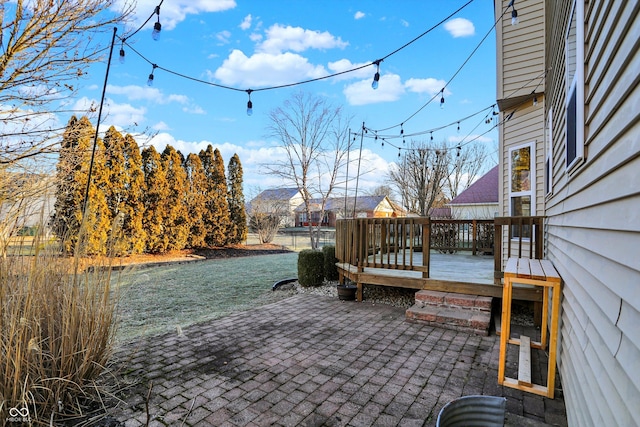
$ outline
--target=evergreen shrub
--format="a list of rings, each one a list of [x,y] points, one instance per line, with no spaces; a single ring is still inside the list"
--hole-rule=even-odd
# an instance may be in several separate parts
[[[298,281],[301,286],[306,287],[318,286],[322,285],[324,277],[324,255],[322,251],[314,250],[303,250],[299,253],[298,260]]]
[[[338,261],[335,255],[335,246],[331,245],[322,247],[322,251],[324,255],[324,275],[327,281],[335,281],[339,279],[338,270],[336,264]]]

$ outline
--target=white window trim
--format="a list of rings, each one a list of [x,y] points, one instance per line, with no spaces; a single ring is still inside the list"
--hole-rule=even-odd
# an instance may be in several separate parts
[[[512,207],[512,197],[526,196],[529,195],[531,199],[531,216],[536,216],[536,177],[537,173],[536,168],[536,141],[534,140],[528,143],[516,146],[510,147],[508,155],[509,161],[508,169],[509,187],[508,195],[509,205],[509,213],[511,217]],[[512,178],[511,174],[512,172],[512,152],[526,147],[530,147],[530,190],[528,191],[512,192],[511,188]]]
[[[574,13],[576,18],[576,68],[575,73],[571,82],[568,81],[568,76],[565,78],[567,82],[565,105],[565,115],[568,108],[570,99],[573,91],[576,91],[576,157],[568,164],[566,164],[568,147],[567,140],[565,135],[565,162],[568,174],[572,174],[584,161],[584,2],[580,1],[574,0],[569,18],[569,24],[565,36],[565,64],[568,64],[568,38]],[[569,120],[565,120],[567,124]]]

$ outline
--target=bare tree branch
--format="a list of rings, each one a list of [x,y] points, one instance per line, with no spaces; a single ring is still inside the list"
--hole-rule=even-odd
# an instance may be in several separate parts
[[[2,8],[1,27],[5,32],[0,60],[0,164],[10,164],[41,154],[47,154],[55,151],[64,128],[56,114],[69,111],[68,100],[76,94],[88,67],[95,62],[101,60],[107,47],[99,42],[99,35],[124,19],[133,10],[129,4],[119,13],[111,12],[116,0],[83,0],[71,1],[19,0]]]
[[[344,117],[341,107],[330,106],[325,99],[301,92],[297,92],[281,106],[271,111],[269,117],[268,136],[275,138],[279,141],[285,154],[285,160],[279,160],[263,165],[267,172],[281,178],[285,182],[298,188],[302,196],[306,214],[309,221],[309,231],[312,248],[317,248],[319,233],[314,233],[314,226],[311,213],[319,214],[319,220],[315,226],[317,232],[324,216],[327,201],[339,183],[339,172],[345,164],[347,153],[350,148],[349,127],[349,119]],[[311,201],[317,197],[316,203]]]

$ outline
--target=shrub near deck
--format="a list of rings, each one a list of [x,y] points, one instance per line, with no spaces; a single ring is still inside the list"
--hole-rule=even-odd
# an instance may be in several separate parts
[[[324,256],[323,252],[315,250],[304,250],[299,253],[298,260],[298,280],[300,285],[304,287],[318,286],[322,285],[324,278]]]

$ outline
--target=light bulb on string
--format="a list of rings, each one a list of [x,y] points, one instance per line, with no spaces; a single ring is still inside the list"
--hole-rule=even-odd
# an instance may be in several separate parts
[[[456,157],[460,157],[461,150],[462,148],[460,143],[458,143],[457,148],[457,152]]]
[[[161,31],[161,27],[162,27],[159,20],[160,16],[160,6],[156,6],[155,12],[157,15],[157,21],[154,25],[154,28],[152,32],[152,36],[153,40],[158,41],[160,36]]]
[[[433,141],[434,137],[433,139],[433,132],[430,132],[430,141]]]
[[[154,80],[154,72],[157,67],[157,65],[155,64],[153,64],[152,72],[150,73],[148,77],[147,84],[149,87],[153,86]]]
[[[371,87],[375,90],[377,89],[379,85],[380,75],[379,70],[380,64],[380,60],[373,61],[376,66],[376,72],[374,75],[374,76]]]
[[[457,131],[459,134],[460,130],[460,122],[458,122],[457,125]]]
[[[398,158],[401,158],[401,150],[402,149],[398,148]]]
[[[511,24],[514,26],[518,24],[519,22],[517,10],[515,8],[514,4],[514,0],[511,0],[509,6],[512,7],[512,12],[511,16],[512,16],[511,20]]]
[[[120,50],[119,55],[119,60],[120,64],[124,64],[125,62],[125,52],[123,46],[124,42],[124,40]]]
[[[440,107],[442,110],[444,107],[445,100],[444,97],[444,87],[441,92]]]
[[[538,105],[538,100],[537,96],[534,95],[533,101],[533,105],[536,106]]]
[[[253,90],[249,89],[245,92],[247,92],[249,98],[247,104],[247,108],[246,112],[248,116],[251,116],[253,113],[253,105],[251,99],[251,93],[252,91]]]

